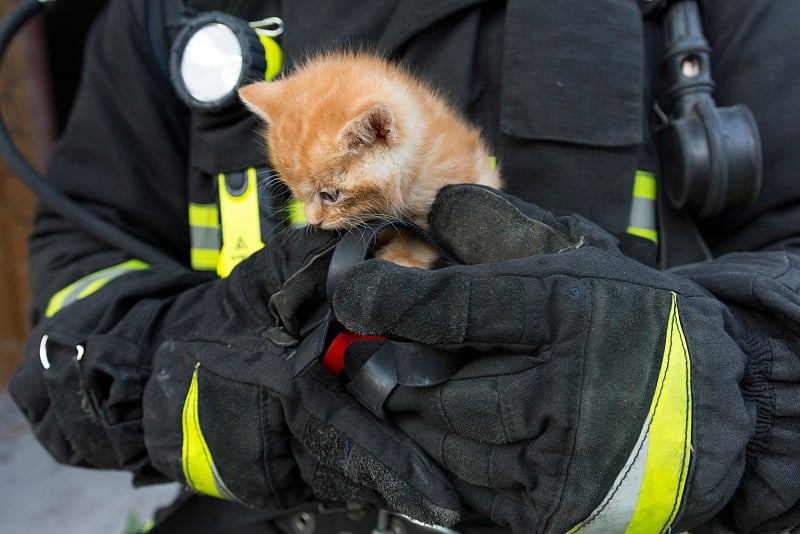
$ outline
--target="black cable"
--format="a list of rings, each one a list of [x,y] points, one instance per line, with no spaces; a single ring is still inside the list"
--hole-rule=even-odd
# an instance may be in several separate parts
[[[659,126],[656,132],[656,140],[661,160],[667,196],[674,207],[704,218],[717,215],[727,208],[748,209],[757,201],[762,183],[762,149],[757,123],[751,111],[743,104],[718,108],[713,97],[715,85],[711,75],[711,49],[704,35],[700,10],[697,1],[684,1],[669,2],[663,17],[664,61],[671,111],[665,124]]]
[[[129,253],[135,257],[151,264],[185,270],[187,267],[158,249],[109,223],[80,205],[46,182],[45,178],[34,169],[16,147],[0,115],[0,154],[12,170],[29,189],[34,192],[39,200],[78,226],[89,234],[106,243]],[[0,62],[4,56],[8,46],[12,39],[22,26],[33,16],[41,11],[50,0],[22,0],[0,23]]]

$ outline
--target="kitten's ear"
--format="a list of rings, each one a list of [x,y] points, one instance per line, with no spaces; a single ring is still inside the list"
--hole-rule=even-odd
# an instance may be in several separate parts
[[[268,123],[271,123],[273,118],[277,115],[283,102],[283,84],[279,81],[261,81],[241,87],[238,91],[239,96],[242,101],[249,109]]]
[[[373,105],[348,122],[342,129],[338,137],[339,142],[348,150],[354,151],[364,147],[372,146],[380,142],[386,143],[395,141],[397,137],[396,118],[391,108],[382,102]]]

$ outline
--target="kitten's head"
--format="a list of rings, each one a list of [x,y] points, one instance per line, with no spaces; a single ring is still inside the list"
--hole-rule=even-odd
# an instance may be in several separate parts
[[[239,94],[246,105],[267,123],[266,140],[272,166],[295,197],[303,202],[308,223],[328,229],[347,229],[369,220],[388,215],[408,217],[403,202],[408,188],[407,179],[415,163],[413,140],[408,126],[409,100],[402,89],[386,80],[383,66],[376,59],[354,56],[335,56],[313,59],[290,76],[276,81],[255,83],[240,89]]]

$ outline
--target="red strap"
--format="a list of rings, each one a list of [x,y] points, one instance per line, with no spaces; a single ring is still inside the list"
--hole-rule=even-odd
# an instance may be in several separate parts
[[[322,359],[323,366],[334,376],[338,377],[340,373],[344,370],[344,359],[345,351],[349,345],[357,341],[368,340],[381,340],[386,338],[375,336],[369,336],[351,333],[344,330],[334,338]]]

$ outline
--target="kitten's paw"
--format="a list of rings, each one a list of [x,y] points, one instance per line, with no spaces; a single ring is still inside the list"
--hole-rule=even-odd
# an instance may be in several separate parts
[[[406,267],[415,267],[425,269],[430,269],[439,256],[435,248],[429,244],[415,237],[413,238],[407,235],[395,235],[392,240],[387,243],[375,252],[375,257]]]
[[[375,257],[406,267],[415,267],[425,269],[429,269],[437,258],[435,257],[429,260],[405,256],[401,256],[379,252]]]

